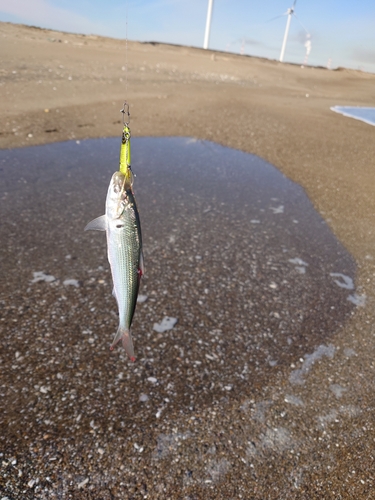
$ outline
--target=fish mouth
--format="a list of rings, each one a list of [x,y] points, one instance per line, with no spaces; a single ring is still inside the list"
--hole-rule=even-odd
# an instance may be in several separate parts
[[[112,177],[111,182],[112,187],[114,194],[118,194],[125,191],[125,186],[126,182],[125,175],[120,172],[115,172]]]
[[[115,172],[112,177],[111,182],[114,193],[119,194],[125,192],[130,189],[132,188],[133,178],[132,172],[129,168],[126,174],[125,174],[119,171]]]

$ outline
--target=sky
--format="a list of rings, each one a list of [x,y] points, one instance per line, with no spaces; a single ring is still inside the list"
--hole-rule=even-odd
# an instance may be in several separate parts
[[[0,21],[12,22],[77,33],[101,35],[139,41],[154,41],[199,47],[203,46],[207,12],[208,0],[0,0]],[[288,40],[284,57],[284,61],[301,64],[306,63],[306,42],[310,36],[311,48],[306,64],[335,68],[346,67],[375,73],[375,0],[297,0],[295,7],[296,17],[292,17]],[[210,49],[240,53],[272,59],[279,59],[287,18],[284,14],[292,6],[293,0],[214,0],[209,45]]]

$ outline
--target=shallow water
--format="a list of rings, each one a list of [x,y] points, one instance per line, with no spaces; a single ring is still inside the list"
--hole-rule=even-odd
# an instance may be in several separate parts
[[[375,125],[375,107],[362,107],[340,106],[335,106],[330,108],[331,110],[344,115],[345,116],[353,118],[362,121],[371,125]]]
[[[304,402],[295,393],[310,377],[316,362],[335,357],[333,336],[365,299],[355,289],[356,266],[352,258],[313,207],[304,190],[262,159],[212,143],[186,138],[132,138],[134,187],[141,218],[144,241],[146,275],[141,286],[142,302],[137,305],[133,327],[137,363],[129,364],[123,350],[108,351],[118,322],[103,234],[82,231],[88,221],[102,214],[109,181],[118,164],[119,138],[68,142],[0,152],[1,265],[5,278],[0,283],[3,406],[0,410],[8,432],[1,433],[1,447],[9,457],[16,455],[24,476],[10,475],[15,486],[6,492],[19,491],[38,476],[46,498],[52,498],[51,491],[75,495],[89,474],[93,498],[103,498],[109,481],[112,494],[125,498],[133,477],[141,478],[150,492],[169,476],[174,491],[186,493],[209,483],[219,483],[233,464],[241,468],[247,460],[264,460],[250,446],[239,465],[236,460],[244,440],[259,435],[259,447],[275,455],[298,442],[283,428],[266,428],[264,414],[272,403],[264,400],[266,386],[282,394],[279,404],[304,409]],[[248,409],[256,401],[253,428],[244,430],[241,419],[227,420],[227,415]],[[221,456],[216,436],[233,435],[233,424],[236,430]],[[142,476],[144,466],[160,472]],[[237,484],[249,468],[232,483]],[[53,477],[53,484],[42,478]]]
[[[142,222],[147,275],[141,293],[157,295],[159,307],[155,311],[155,321],[166,311],[179,318],[180,324],[189,329],[202,322],[209,328],[225,329],[227,338],[235,338],[235,330],[254,340],[266,331],[277,343],[267,341],[266,357],[277,364],[282,353],[290,350],[302,333],[307,344],[325,341],[350,311],[355,294],[354,285],[345,287],[346,279],[352,284],[355,277],[355,266],[352,259],[311,204],[302,188],[285,177],[275,168],[260,158],[211,143],[182,138],[135,138],[132,143],[133,167],[136,177],[134,186]],[[88,270],[102,265],[109,281],[104,239],[97,233],[83,233],[84,224],[103,213],[107,187],[118,160],[118,138],[64,143],[0,152],[2,174],[1,207],[6,223],[2,225],[1,240],[9,243],[0,251],[6,269],[23,269],[23,273],[9,273],[8,288],[28,285],[35,272],[44,272],[63,283],[81,283],[85,289]],[[135,332],[138,348],[147,343],[136,323]],[[109,342],[112,333],[110,329],[101,342]],[[111,310],[115,311],[115,305],[110,298]]]

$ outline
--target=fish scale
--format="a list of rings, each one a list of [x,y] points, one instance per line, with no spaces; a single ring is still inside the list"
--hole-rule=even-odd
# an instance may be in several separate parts
[[[120,325],[126,329],[130,329],[136,305],[136,301],[138,293],[140,275],[139,272],[139,262],[140,258],[138,249],[141,248],[139,219],[136,208],[134,197],[131,191],[126,191],[126,198],[128,201],[120,217],[115,222],[116,227],[120,221],[123,226],[122,228],[109,229],[107,234],[108,248],[108,257],[111,267],[114,286],[114,294],[119,306]]]

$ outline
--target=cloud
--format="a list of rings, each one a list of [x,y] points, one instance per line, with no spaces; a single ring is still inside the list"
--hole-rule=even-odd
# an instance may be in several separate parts
[[[0,0],[0,12],[13,16],[20,22],[28,24],[32,24],[43,27],[47,27],[53,29],[77,32],[84,33],[98,31],[100,27],[83,16],[74,13],[68,10],[53,6],[46,0]]]
[[[303,45],[306,43],[307,39],[308,39],[307,34],[304,30],[300,30],[295,34],[292,37],[291,35],[291,40],[295,41]],[[310,41],[312,39],[311,34],[309,37]]]

